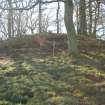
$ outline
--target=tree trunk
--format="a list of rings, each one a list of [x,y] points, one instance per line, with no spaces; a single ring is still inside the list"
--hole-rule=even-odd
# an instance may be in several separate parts
[[[95,10],[95,15],[94,26],[93,33],[93,37],[97,37],[96,36],[97,22],[99,17],[100,8],[100,4],[98,2]]]
[[[79,11],[80,17],[80,34],[83,35],[87,35],[87,29],[86,16],[86,7],[85,0],[80,0],[79,6],[80,5]]]
[[[39,33],[43,32],[42,31],[42,7],[41,0],[39,0]]]
[[[76,17],[77,27],[77,32],[78,36],[80,34],[79,30],[80,32],[80,28],[79,15],[79,7],[77,3],[76,13]]]
[[[12,9],[12,5],[11,0],[8,0],[9,9],[11,10],[8,10],[8,37],[11,38],[12,38],[12,33],[13,29],[12,31],[13,25],[13,10],[10,9]]]
[[[74,55],[78,55],[78,51],[77,44],[76,35],[75,28],[73,22],[73,1],[71,0],[65,0],[65,17],[64,15],[65,25],[67,30],[68,42],[68,50],[70,54]]]
[[[21,36],[21,23],[22,11],[19,11],[19,13],[17,21],[17,35],[20,36]]]
[[[60,3],[58,1],[57,13],[56,14],[56,18],[57,30],[57,34],[59,34],[60,29],[59,25],[60,27],[59,22],[59,15],[60,7]]]
[[[89,35],[92,35],[92,0],[89,0]]]

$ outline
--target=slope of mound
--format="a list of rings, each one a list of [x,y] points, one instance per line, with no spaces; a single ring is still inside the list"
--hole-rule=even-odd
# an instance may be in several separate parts
[[[56,37],[59,37],[54,34],[52,38],[46,35],[48,42],[44,48],[39,48],[39,46],[34,46],[35,43],[33,43],[31,38],[27,42],[26,40],[22,41],[24,39],[20,39],[16,42],[12,41],[14,40],[5,42],[5,43],[9,43],[9,44],[5,44],[5,47],[2,46],[2,51],[0,59],[0,105],[105,105],[105,42],[103,41],[98,40],[89,38],[78,37],[78,41],[80,50],[80,56],[77,58],[72,58],[74,57],[68,55],[66,51],[67,49],[67,45],[66,41],[67,41],[66,35],[62,35],[57,39]],[[56,52],[54,57],[52,53],[52,52],[53,51],[48,49],[52,49],[52,43],[54,39],[55,36],[56,46],[56,49],[61,49]],[[8,52],[8,56],[4,55],[5,51]],[[12,43],[12,46],[10,46],[10,42]],[[13,50],[7,51],[11,48]],[[64,43],[61,42],[63,41]],[[31,47],[29,46],[32,45]]]

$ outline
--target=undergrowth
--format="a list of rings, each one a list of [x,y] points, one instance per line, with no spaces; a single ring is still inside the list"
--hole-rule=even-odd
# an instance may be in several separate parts
[[[98,56],[103,56],[102,57],[102,59],[100,58],[101,61],[105,56],[104,54],[98,55],[91,54],[86,55],[82,54],[80,58],[76,59],[75,59],[70,56],[66,54],[58,54],[54,57],[50,56],[45,57],[37,56],[34,52],[32,55],[32,53],[28,55],[26,54],[21,54],[17,56],[10,58],[6,64],[2,64],[0,68],[0,105],[105,105],[105,71],[102,70],[98,68],[95,64],[98,58]],[[93,65],[89,63],[89,59],[91,63],[91,59],[93,61]],[[88,62],[84,62],[84,60],[86,61]]]

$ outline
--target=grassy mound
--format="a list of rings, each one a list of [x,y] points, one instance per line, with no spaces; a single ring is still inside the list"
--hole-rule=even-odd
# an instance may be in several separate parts
[[[105,104],[105,72],[100,69],[100,71],[97,67],[87,64],[89,63],[80,62],[82,58],[78,58],[78,61],[73,58],[65,54],[66,55],[59,54],[54,57],[49,56],[47,57],[41,57],[37,56],[34,52],[33,56],[32,54],[21,54],[8,60],[7,64],[2,64],[0,70],[0,85],[1,83],[0,90],[0,105],[100,105],[98,104],[103,105]]]
[[[102,41],[94,39],[79,37],[78,37],[80,52],[81,52],[80,57],[79,57],[75,59],[71,56],[70,56],[66,53],[67,47],[67,42],[66,44],[67,39],[66,36],[62,35],[59,37],[55,35],[53,35],[53,37],[46,36],[48,41],[49,41],[47,45],[43,49],[39,49],[35,44],[33,40],[34,36],[29,36],[21,38],[17,38],[14,40],[8,40],[3,43],[2,47],[4,51],[2,53],[11,48],[11,50],[8,55],[8,56],[1,54],[0,59],[0,105],[105,105],[105,45]],[[52,56],[52,39],[56,41],[56,49],[60,49],[55,54],[55,56]],[[62,50],[66,50],[63,53]],[[63,45],[62,41],[64,41]]]

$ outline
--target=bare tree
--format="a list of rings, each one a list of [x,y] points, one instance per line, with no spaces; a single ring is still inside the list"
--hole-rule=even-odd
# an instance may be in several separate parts
[[[93,21],[92,17],[93,13],[92,15],[92,0],[89,0],[89,35],[92,35],[92,24],[93,22],[92,19]]]
[[[12,38],[13,32],[13,14],[12,5],[12,1],[11,0],[7,0],[10,11],[9,9],[8,14],[8,37],[11,38]]]
[[[56,18],[57,30],[57,34],[59,34],[60,28],[59,17],[60,7],[60,3],[58,1],[57,9]]]
[[[76,38],[76,34],[74,25],[73,20],[73,0],[64,0],[65,7],[65,19],[64,17],[65,21],[65,25],[67,30],[68,38],[68,43],[69,53],[75,55],[73,54],[77,55],[78,53],[77,43]],[[22,7],[17,8],[19,7],[10,7],[12,8],[4,7],[4,9],[1,5],[0,8],[1,8],[5,10],[28,10],[33,8],[38,4],[45,4],[48,3],[46,4],[50,3],[63,1],[63,0],[59,0],[45,1],[36,0],[36,1],[33,2],[35,3],[31,2],[26,3],[26,5],[25,7],[24,5],[25,3],[22,3]],[[39,5],[39,13],[40,17],[39,15],[40,20],[39,18],[40,22],[41,22],[41,5]],[[41,29],[40,30],[39,32],[41,32]],[[39,27],[41,28],[41,26]]]
[[[93,30],[93,37],[97,37],[96,36],[97,24],[99,16],[100,10],[100,2],[96,2],[95,13],[94,25]]]
[[[80,6],[79,12],[80,20],[80,35],[87,35],[87,29],[86,16],[86,4],[85,0],[80,0],[79,4]]]
[[[68,40],[68,45],[69,53],[73,55],[78,55],[78,50],[77,46],[76,35],[75,28],[73,22],[73,1],[71,0],[65,0],[65,18],[64,16],[65,21],[65,25],[67,30]]]
[[[27,24],[26,25],[27,29],[32,33],[30,34],[34,34],[36,29],[37,29],[38,25],[38,20],[39,22],[38,15],[37,13],[36,15],[37,9],[35,10],[34,8],[29,11],[26,11],[26,18]]]
[[[39,33],[43,32],[42,31],[42,5],[41,1],[43,0],[39,0]]]

